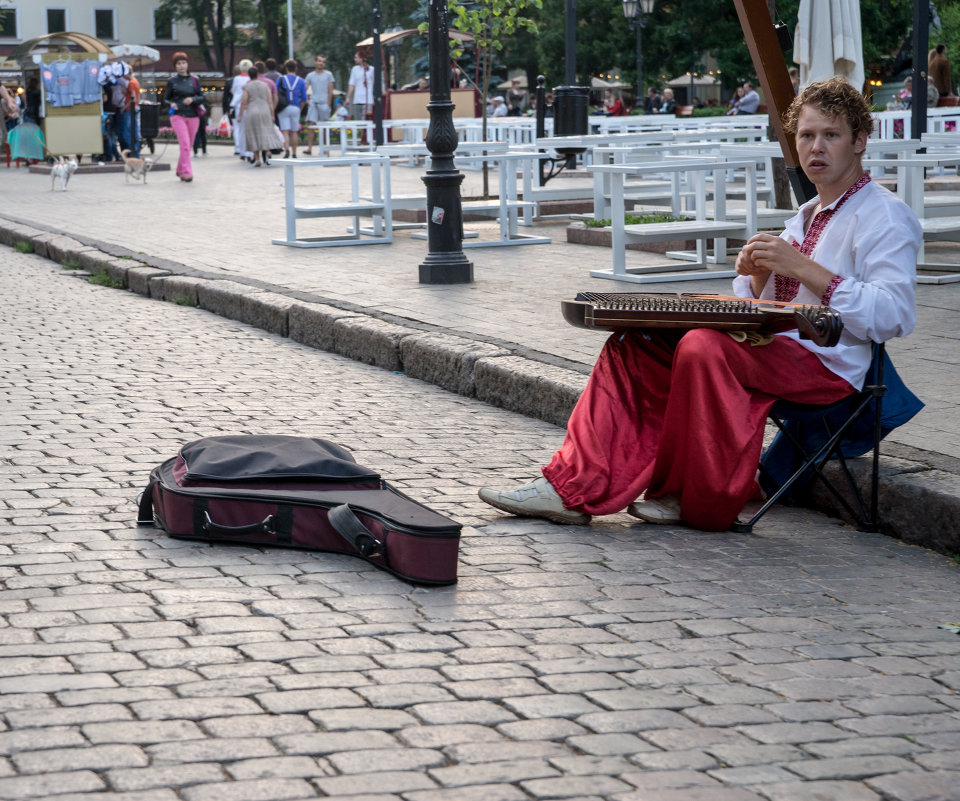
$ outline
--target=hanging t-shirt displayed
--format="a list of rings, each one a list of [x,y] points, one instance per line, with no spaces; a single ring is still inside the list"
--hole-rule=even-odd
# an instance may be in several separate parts
[[[98,62],[93,60],[87,60],[81,63],[84,73],[82,88],[82,102],[86,103],[97,102],[101,99],[101,91],[98,79],[99,70],[100,66]]]
[[[53,107],[69,107],[76,104],[98,102],[100,98],[99,80],[100,66],[98,62],[93,60],[77,61],[63,59],[42,66],[41,75],[47,104]]]

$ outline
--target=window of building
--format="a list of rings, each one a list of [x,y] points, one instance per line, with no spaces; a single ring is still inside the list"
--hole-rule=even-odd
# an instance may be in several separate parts
[[[60,8],[49,8],[46,10],[47,22],[47,33],[57,33],[67,31],[67,16],[66,9]]]
[[[98,39],[105,40],[115,40],[115,13],[113,9],[97,9],[94,11],[95,35]]]
[[[0,38],[10,38],[14,39],[18,38],[17,11],[15,8],[0,8]]]
[[[168,10],[158,8],[154,10],[154,40],[174,40],[176,37],[176,32],[173,14]]]

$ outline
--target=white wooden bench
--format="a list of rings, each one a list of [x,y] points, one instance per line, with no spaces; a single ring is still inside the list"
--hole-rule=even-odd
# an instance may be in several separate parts
[[[368,244],[387,244],[393,242],[389,157],[370,153],[334,158],[319,158],[275,159],[274,163],[284,167],[284,181],[286,237],[271,240],[274,244],[303,248],[310,248]],[[295,168],[324,167],[349,167],[351,176],[351,198],[349,202],[325,204],[296,203]],[[352,218],[352,223],[344,234],[306,237],[297,234],[297,220],[336,217]],[[370,173],[370,192],[367,199],[361,199],[360,180],[361,169]],[[360,218],[372,218],[372,228],[365,230],[360,228]]]

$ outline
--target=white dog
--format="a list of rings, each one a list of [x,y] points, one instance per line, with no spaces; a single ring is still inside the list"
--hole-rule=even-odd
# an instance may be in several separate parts
[[[72,174],[76,172],[78,168],[77,162],[72,158],[66,162],[62,156],[51,166],[51,191],[55,190],[58,181],[60,186],[61,191],[66,191],[68,183]]]

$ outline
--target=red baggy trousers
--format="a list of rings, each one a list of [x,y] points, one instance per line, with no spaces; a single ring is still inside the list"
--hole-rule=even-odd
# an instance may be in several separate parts
[[[682,520],[701,530],[726,530],[757,490],[755,478],[761,452],[765,421],[772,404],[779,399],[811,404],[828,404],[854,393],[852,385],[827,369],[816,356],[791,339],[776,336],[770,344],[755,346],[737,341],[723,332],[703,328],[675,334],[614,333],[608,340],[569,421],[565,442],[542,472],[559,493],[566,507],[595,515],[618,513],[646,491],[649,498],[672,494],[680,499]]]

